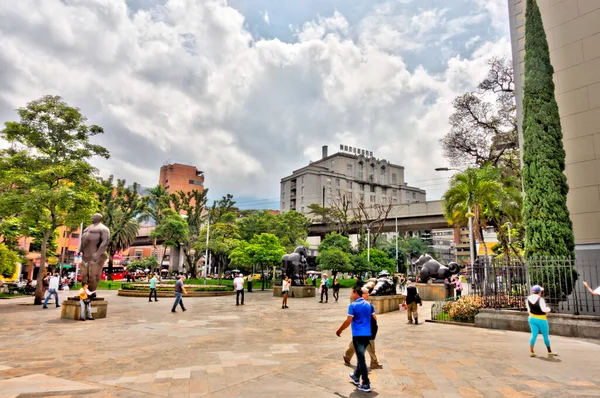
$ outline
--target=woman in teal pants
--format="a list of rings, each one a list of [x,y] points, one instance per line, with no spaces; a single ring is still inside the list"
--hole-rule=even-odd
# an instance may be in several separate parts
[[[547,314],[552,310],[546,304],[542,296],[543,288],[538,285],[534,285],[531,290],[531,295],[527,298],[526,303],[529,314],[529,323],[531,331],[530,348],[530,356],[535,357],[534,347],[538,334],[541,332],[548,352],[548,357],[556,356],[559,354],[552,352],[549,337],[549,328],[547,318]]]

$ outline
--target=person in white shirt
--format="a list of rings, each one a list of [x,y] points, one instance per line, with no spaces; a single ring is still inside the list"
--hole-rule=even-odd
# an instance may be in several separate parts
[[[57,293],[59,289],[60,279],[57,273],[49,279],[48,294],[43,304],[43,308],[45,309],[49,308],[47,306],[49,300],[51,296],[55,296],[55,303],[57,308],[60,307],[58,293]]]
[[[585,280],[583,283],[586,288],[592,295],[596,296],[600,296],[600,286],[593,290],[591,288]]]
[[[287,305],[288,296],[290,288],[291,282],[288,276],[284,276],[284,278],[282,282],[282,292],[283,298],[282,305],[282,309],[286,309],[289,308]]]
[[[244,305],[244,285],[243,274],[240,273],[234,280],[233,282],[234,288],[236,291],[236,305],[240,305],[239,298],[241,294],[241,305]]]

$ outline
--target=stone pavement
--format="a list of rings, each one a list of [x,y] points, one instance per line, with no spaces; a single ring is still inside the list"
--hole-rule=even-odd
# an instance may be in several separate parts
[[[347,376],[351,369],[343,365],[342,355],[352,337],[349,329],[339,339],[334,332],[345,318],[348,299],[335,303],[319,304],[315,298],[289,299],[290,309],[281,310],[279,298],[273,298],[271,291],[246,293],[247,305],[235,307],[235,297],[184,298],[188,311],[171,314],[172,298],[150,303],[143,298],[118,297],[113,290],[102,293],[109,301],[108,318],[83,322],[61,320],[59,310],[51,306],[47,311],[31,304],[31,297],[0,301],[0,398],[41,396],[80,397],[358,397],[364,396],[401,397],[533,397],[600,396],[600,346],[595,342],[551,336],[553,347],[560,355],[559,359],[528,358],[528,334],[428,323],[417,326],[406,324],[405,315],[397,312],[379,316],[380,328],[376,348],[383,369],[371,371],[373,392],[369,394],[356,391]],[[349,296],[349,290],[343,288],[341,296]],[[540,336],[538,353],[544,352]],[[427,315],[427,304],[420,310]]]

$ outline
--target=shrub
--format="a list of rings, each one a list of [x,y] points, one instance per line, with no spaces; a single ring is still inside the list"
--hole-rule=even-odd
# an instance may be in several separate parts
[[[472,296],[465,296],[454,302],[451,304],[448,313],[451,320],[461,322],[474,322],[474,319],[482,305],[482,301],[480,297]]]

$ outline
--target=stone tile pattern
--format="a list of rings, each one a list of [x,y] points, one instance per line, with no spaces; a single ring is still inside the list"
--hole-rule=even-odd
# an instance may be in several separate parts
[[[290,309],[281,310],[279,298],[273,298],[271,292],[247,293],[245,306],[236,306],[232,297],[219,297],[188,299],[186,312],[170,313],[171,299],[149,303],[143,299],[116,296],[114,292],[105,292],[110,306],[108,318],[92,322],[77,322],[60,319],[59,311],[31,306],[29,298],[0,301],[0,337],[5,344],[0,349],[0,397],[39,396],[45,392],[52,396],[95,397],[273,397],[278,396],[303,397],[362,396],[349,381],[347,375],[351,369],[343,365],[341,357],[351,337],[350,329],[339,339],[334,332],[346,316],[349,290],[343,289],[339,303],[319,304],[315,298],[290,299]],[[371,371],[373,397],[507,397],[600,395],[600,345],[594,342],[552,337],[553,347],[561,353],[560,359],[528,358],[528,334],[426,323],[418,326],[406,324],[405,313],[397,311],[379,316],[380,328],[376,348],[383,369]],[[421,309],[421,319],[427,318],[429,307],[426,303]]]

